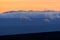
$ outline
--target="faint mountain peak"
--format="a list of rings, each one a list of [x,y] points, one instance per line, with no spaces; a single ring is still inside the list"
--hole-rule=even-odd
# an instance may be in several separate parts
[[[4,12],[2,13],[7,13],[18,12],[14,10],[13,10],[11,11]]]
[[[26,12],[26,10],[19,10],[16,12]]]
[[[54,10],[44,10],[41,12],[57,12]]]
[[[29,11],[23,10],[10,10],[12,11],[2,12],[5,13],[13,13],[24,12],[60,12],[60,11],[50,10],[41,10],[43,11],[37,10],[27,10]]]

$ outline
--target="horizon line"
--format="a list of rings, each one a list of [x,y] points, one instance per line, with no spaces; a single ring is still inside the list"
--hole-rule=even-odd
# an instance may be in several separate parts
[[[52,10],[46,9],[48,10],[11,10],[0,12],[0,13],[9,12],[14,12],[12,11],[19,12],[17,11],[24,12],[31,12],[29,11],[34,12],[39,12],[37,11],[42,12],[47,12],[45,11],[49,12],[48,11],[53,12],[57,11],[55,12],[60,12],[60,10]]]

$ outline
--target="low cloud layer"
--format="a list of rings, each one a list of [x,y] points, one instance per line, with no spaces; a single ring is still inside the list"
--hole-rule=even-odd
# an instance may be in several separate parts
[[[43,19],[45,21],[50,22],[48,21],[53,20],[57,18],[60,18],[60,12],[7,12],[9,13],[0,14],[0,18],[18,18],[27,20],[31,20],[35,18],[38,19]]]

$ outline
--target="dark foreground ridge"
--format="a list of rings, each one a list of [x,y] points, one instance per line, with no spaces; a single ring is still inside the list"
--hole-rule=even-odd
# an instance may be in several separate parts
[[[26,34],[22,34],[10,35],[4,36],[0,36],[0,40],[4,40],[2,39],[6,40],[7,38],[7,40],[11,39],[16,40],[60,40],[60,31],[56,31],[54,32],[50,32],[38,33],[34,33]]]

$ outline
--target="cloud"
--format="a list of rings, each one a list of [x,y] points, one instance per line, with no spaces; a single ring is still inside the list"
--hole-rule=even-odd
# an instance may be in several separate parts
[[[60,12],[21,12],[17,11],[17,12],[12,11],[14,12],[3,13],[5,14],[0,14],[0,18],[20,18],[22,20],[34,21],[34,18],[37,18],[35,20],[37,21],[41,19],[43,19],[43,21],[48,22],[52,21],[50,20],[55,20],[56,18],[60,18]]]
[[[50,20],[48,19],[44,19],[45,22],[50,22]]]

